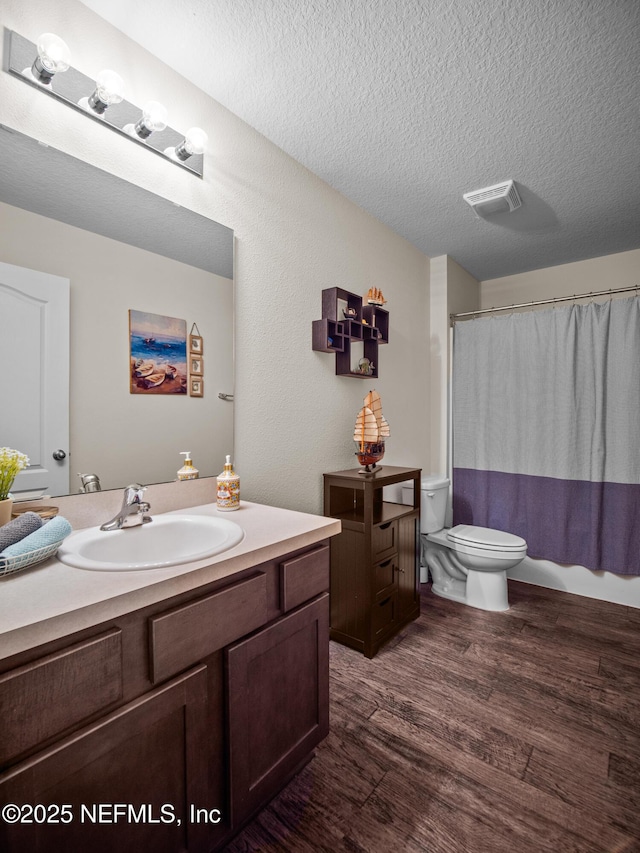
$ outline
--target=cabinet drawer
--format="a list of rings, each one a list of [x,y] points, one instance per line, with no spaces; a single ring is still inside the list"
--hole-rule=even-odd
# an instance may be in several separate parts
[[[373,562],[378,562],[397,551],[397,540],[398,530],[397,521],[396,520],[372,527],[371,539],[372,559]]]
[[[372,622],[372,633],[375,640],[381,639],[386,633],[392,629],[397,620],[397,593],[394,592],[372,606],[372,612],[371,616]]]
[[[122,698],[122,646],[121,631],[115,628],[89,640],[83,641],[8,672],[0,677],[1,716],[0,731],[0,764],[20,754],[70,727]]]
[[[195,601],[182,605],[149,620],[151,659],[151,681],[156,683],[182,671],[205,658],[217,650],[252,632],[267,622],[267,597],[266,574],[260,573]]]
[[[398,568],[396,554],[373,566],[373,586],[374,596],[383,595],[385,590],[393,591],[393,587],[397,584],[397,576]]]
[[[330,550],[327,544],[312,551],[280,564],[280,607],[285,612],[291,610],[308,600],[323,592],[328,591],[330,583],[330,563],[329,556]]]

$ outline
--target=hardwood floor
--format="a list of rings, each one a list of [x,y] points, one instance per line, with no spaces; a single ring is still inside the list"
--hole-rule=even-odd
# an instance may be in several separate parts
[[[313,760],[265,810],[225,849],[231,853],[262,851],[287,853],[420,851],[446,853],[640,853],[640,610],[510,581],[510,611],[491,614],[437,598],[423,585],[421,616],[372,659],[331,642],[331,731]]]

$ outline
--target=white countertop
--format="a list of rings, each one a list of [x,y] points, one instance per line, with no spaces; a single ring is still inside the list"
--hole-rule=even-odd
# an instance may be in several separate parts
[[[214,504],[199,505],[175,511],[179,513],[219,516],[238,523],[245,531],[244,540],[233,548],[203,561],[157,569],[134,571],[90,571],[69,567],[55,558],[0,579],[0,659],[182,593],[187,592],[285,554],[314,544],[341,531],[341,523],[334,519],[242,501],[239,511],[219,513]]]

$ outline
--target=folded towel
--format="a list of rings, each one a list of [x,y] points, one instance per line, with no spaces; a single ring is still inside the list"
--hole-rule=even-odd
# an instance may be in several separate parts
[[[28,511],[4,525],[0,527],[0,553],[6,548],[15,544],[40,528],[43,523],[41,518],[34,512]]]
[[[20,556],[46,546],[61,542],[72,532],[72,528],[69,522],[63,516],[57,516],[44,524],[37,530],[16,543],[4,549],[0,554],[0,559],[11,557]]]

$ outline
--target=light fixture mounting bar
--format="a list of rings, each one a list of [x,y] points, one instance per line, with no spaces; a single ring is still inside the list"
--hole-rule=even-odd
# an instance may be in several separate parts
[[[37,54],[37,48],[35,44],[14,31],[5,29],[5,70],[25,82],[71,107],[134,142],[154,152],[170,162],[200,177],[203,177],[203,155],[195,154],[185,161],[173,157],[167,154],[164,150],[178,147],[186,137],[170,127],[154,132],[144,140],[127,132],[123,128],[130,123],[134,125],[140,120],[142,109],[125,100],[111,105],[102,116],[78,104],[80,100],[90,97],[96,86],[95,81],[71,66],[63,73],[56,74],[47,85],[38,82],[30,75],[25,73],[25,69],[30,69]]]

